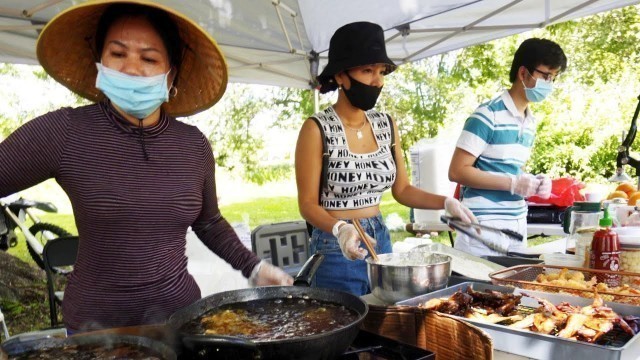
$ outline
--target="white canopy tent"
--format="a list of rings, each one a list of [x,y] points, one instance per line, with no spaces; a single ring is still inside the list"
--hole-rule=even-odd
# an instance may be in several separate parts
[[[159,2],[181,11],[196,21],[218,41],[228,61],[230,81],[302,88],[311,88],[316,74],[325,66],[331,34],[339,27],[349,22],[366,20],[378,23],[385,29],[389,56],[399,64],[420,59],[444,52],[608,10],[638,3],[640,0],[159,0]],[[35,47],[38,32],[56,13],[79,2],[78,0],[0,0],[0,62],[36,64]],[[64,44],[60,44],[60,51],[64,51]]]

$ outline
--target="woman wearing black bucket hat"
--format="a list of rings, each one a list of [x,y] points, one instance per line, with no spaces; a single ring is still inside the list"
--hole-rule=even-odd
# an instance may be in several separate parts
[[[316,285],[350,292],[359,296],[369,292],[366,264],[363,260],[367,254],[352,221],[358,220],[374,244],[377,253],[391,253],[390,236],[379,210],[380,199],[383,192],[390,188],[395,199],[403,205],[425,209],[444,209],[468,222],[475,221],[473,214],[455,199],[425,192],[410,184],[405,168],[401,149],[393,145],[400,142],[397,129],[389,115],[372,110],[384,85],[384,76],[394,71],[397,66],[387,57],[383,30],[379,25],[368,22],[354,22],[339,28],[330,39],[329,62],[318,78],[323,93],[338,89],[338,99],[336,103],[305,121],[299,135],[296,151],[296,175],[300,213],[313,227],[311,243],[312,252],[325,253],[325,259],[316,273]]]
[[[227,70],[224,58],[215,41],[204,30],[180,13],[151,1],[141,0],[100,0],[83,2],[60,13],[45,26],[38,39],[37,52],[41,64],[52,77],[76,93],[97,103],[73,109],[65,108],[45,114],[25,124],[0,144],[0,198],[54,177],[71,199],[80,241],[77,261],[69,277],[62,307],[65,324],[70,332],[116,327],[161,323],[177,310],[201,298],[200,289],[187,270],[186,233],[189,226],[208,247],[257,285],[283,285],[292,283],[292,278],[278,268],[263,262],[242,244],[218,208],[214,174],[215,162],[209,141],[197,128],[178,121],[173,117],[193,114],[211,107],[223,96],[227,82]]]

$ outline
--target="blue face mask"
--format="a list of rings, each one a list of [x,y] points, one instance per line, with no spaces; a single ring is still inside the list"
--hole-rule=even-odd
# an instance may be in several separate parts
[[[553,90],[553,86],[551,81],[547,81],[543,79],[537,78],[535,86],[532,88],[527,88],[523,80],[523,85],[525,90],[525,94],[527,99],[532,102],[539,102],[545,99]]]
[[[170,71],[164,74],[149,77],[141,76],[132,76],[106,67],[99,63],[96,63],[98,74],[96,80],[96,88],[100,89],[114,104],[127,113],[139,119],[144,119],[161,106],[169,98],[169,90],[167,84],[167,78]]]

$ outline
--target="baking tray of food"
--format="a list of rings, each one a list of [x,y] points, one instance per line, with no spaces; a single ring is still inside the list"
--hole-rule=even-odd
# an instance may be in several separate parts
[[[454,315],[483,329],[492,337],[495,349],[518,355],[542,360],[561,359],[578,359],[625,360],[636,359],[640,351],[640,343],[637,328],[640,317],[640,308],[632,305],[605,302],[604,307],[593,303],[602,298],[591,299],[563,294],[551,293],[473,282],[467,282],[396,303],[397,305],[416,306],[452,314],[450,310],[459,310],[460,300],[465,298],[470,288],[474,295],[496,306],[495,311],[488,311],[484,308],[474,308]],[[585,324],[591,325],[597,319],[601,319],[602,331],[593,333]],[[581,319],[583,314],[598,314],[598,316],[587,316],[581,326],[576,327],[576,319]],[[613,320],[619,316],[629,320],[623,322],[631,328],[624,329],[623,324]],[[604,318],[614,323],[605,334]],[[552,319],[557,319],[562,317],[558,310],[566,315],[564,324]],[[549,334],[536,332],[531,329],[547,330]],[[498,314],[497,305],[503,307],[504,313]],[[455,303],[448,305],[452,299],[456,299]],[[519,299],[517,305],[511,300]],[[586,342],[589,338],[596,343]],[[565,338],[560,336],[569,336],[574,338]]]
[[[546,265],[519,265],[493,272],[489,275],[493,284],[554,293],[560,293],[589,298],[593,298],[596,290],[604,300],[640,306],[640,273],[602,270]]]

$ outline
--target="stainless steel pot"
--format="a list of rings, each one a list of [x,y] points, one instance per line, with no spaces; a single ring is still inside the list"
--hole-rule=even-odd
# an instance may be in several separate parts
[[[371,289],[374,296],[387,303],[394,303],[444,288],[447,284],[451,273],[451,257],[443,254],[420,252],[409,252],[407,253],[391,253],[378,255],[378,261],[374,261],[371,257],[366,259],[368,267],[368,276]]]

